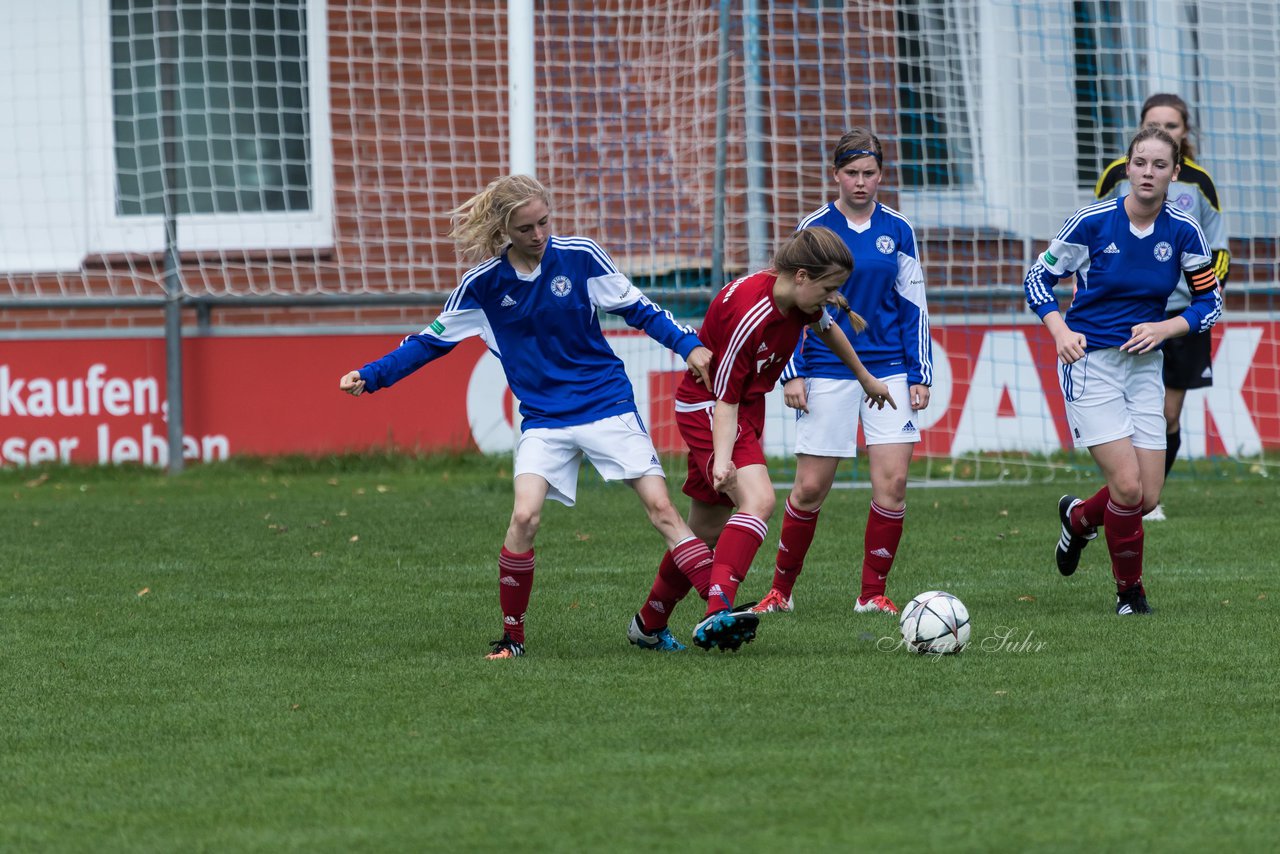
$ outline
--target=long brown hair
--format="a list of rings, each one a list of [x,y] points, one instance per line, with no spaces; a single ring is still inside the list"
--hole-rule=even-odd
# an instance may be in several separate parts
[[[1174,109],[1179,113],[1186,130],[1181,145],[1182,158],[1195,160],[1195,153],[1191,138],[1193,132],[1188,105],[1180,96],[1170,93],[1157,93],[1148,97],[1141,107],[1140,122],[1145,126],[1147,114],[1154,107],[1169,107]]]
[[[794,276],[799,270],[805,270],[814,280],[837,276],[847,279],[854,269],[854,259],[847,245],[834,231],[822,226],[814,226],[798,230],[782,241],[775,250],[773,267],[779,272]],[[837,291],[834,296],[836,305],[847,314],[855,332],[860,332],[867,327],[865,319],[852,310],[842,294]]]

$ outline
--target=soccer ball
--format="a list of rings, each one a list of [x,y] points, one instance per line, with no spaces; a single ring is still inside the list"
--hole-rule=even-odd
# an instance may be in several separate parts
[[[929,591],[916,596],[903,608],[900,619],[900,626],[904,641],[908,647],[918,653],[942,655],[960,652],[968,642],[971,630],[969,613],[963,603],[953,595],[942,591]]]

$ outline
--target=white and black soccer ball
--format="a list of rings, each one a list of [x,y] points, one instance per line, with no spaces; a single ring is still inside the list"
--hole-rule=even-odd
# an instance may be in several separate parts
[[[929,591],[916,596],[903,608],[900,618],[900,627],[905,644],[916,653],[941,655],[960,652],[969,641],[971,629],[969,614],[966,607],[957,597],[942,591]]]

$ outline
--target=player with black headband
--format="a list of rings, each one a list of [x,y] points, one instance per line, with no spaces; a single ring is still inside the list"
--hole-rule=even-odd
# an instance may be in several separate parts
[[[793,610],[792,590],[814,537],[820,509],[833,484],[839,461],[855,456],[859,420],[866,440],[872,491],[864,535],[859,594],[853,606],[855,612],[897,614],[897,608],[886,595],[887,579],[898,551],[904,525],[907,475],[915,444],[921,440],[917,414],[928,405],[933,377],[931,340],[924,279],[912,226],[903,215],[876,200],[883,174],[883,149],[877,136],[865,128],[852,128],[834,147],[831,169],[838,197],[806,217],[798,227],[826,226],[842,238],[855,259],[854,270],[840,290],[854,312],[866,319],[868,328],[858,333],[844,316],[838,320],[869,372],[885,383],[894,397],[909,404],[898,409],[871,407],[853,373],[814,335],[804,337],[782,377],[785,403],[797,410],[796,478],[786,504],[772,587],[756,608],[761,612]]]

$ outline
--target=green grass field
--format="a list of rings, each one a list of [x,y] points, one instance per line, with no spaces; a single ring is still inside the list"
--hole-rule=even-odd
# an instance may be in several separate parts
[[[578,508],[547,505],[524,659],[486,662],[487,643],[500,634],[495,556],[510,513],[509,462],[477,458],[237,464],[193,470],[174,480],[149,471],[0,471],[0,698],[0,851],[726,851],[1275,850],[1273,806],[1280,787],[1276,669],[1280,497],[1272,480],[1250,475],[1174,482],[1165,495],[1171,522],[1149,525],[1145,550],[1152,618],[1116,618],[1105,547],[1090,545],[1077,576],[1063,580],[1053,567],[1057,496],[1090,484],[911,489],[906,535],[888,590],[900,605],[923,589],[946,588],[968,604],[975,626],[969,650],[941,660],[882,649],[897,621],[851,613],[868,492],[856,488],[832,493],[791,614],[767,616],[757,640],[738,653],[644,653],[627,645],[624,628],[647,590],[662,547],[629,490],[584,474]],[[743,593],[759,597],[769,583],[777,520]],[[684,640],[702,608],[687,600],[671,623]]]

